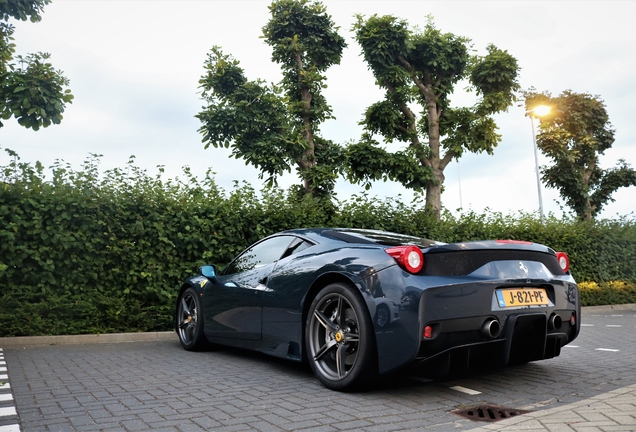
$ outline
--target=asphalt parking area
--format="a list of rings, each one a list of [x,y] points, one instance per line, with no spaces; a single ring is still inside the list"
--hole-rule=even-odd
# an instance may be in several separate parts
[[[0,417],[0,429],[21,423],[22,431],[184,431],[298,430],[319,431],[352,430],[384,431],[395,430],[469,430],[484,424],[463,419],[449,412],[458,408],[486,403],[521,409],[539,410],[574,402],[636,383],[636,310],[608,314],[584,314],[580,337],[557,358],[525,365],[430,381],[410,374],[392,376],[369,391],[349,394],[333,392],[322,387],[306,366],[245,351],[221,348],[198,353],[185,352],[176,340],[129,343],[39,346],[3,349],[11,391],[15,400],[0,402],[0,410],[12,406],[17,408],[17,415]]]

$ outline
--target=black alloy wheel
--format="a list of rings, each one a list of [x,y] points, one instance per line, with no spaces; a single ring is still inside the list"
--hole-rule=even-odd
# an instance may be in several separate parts
[[[324,288],[316,297],[310,307],[305,330],[305,339],[309,362],[316,377],[327,387],[334,390],[350,390],[360,385],[364,379],[373,375],[377,370],[377,358],[373,328],[366,306],[357,290],[346,284],[334,283]]]
[[[200,300],[197,293],[191,288],[187,288],[182,294],[179,299],[177,307],[177,331],[181,343],[184,349],[191,351],[203,348],[206,342],[203,332],[203,317]]]

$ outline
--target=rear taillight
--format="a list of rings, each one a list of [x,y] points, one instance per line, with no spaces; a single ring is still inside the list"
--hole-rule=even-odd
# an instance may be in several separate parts
[[[569,263],[569,259],[566,253],[562,252],[556,252],[556,256],[560,267],[561,267],[564,272],[568,272],[570,264]]]
[[[386,253],[392,256],[401,267],[410,273],[418,273],[422,268],[424,264],[424,258],[422,252],[418,247],[411,245],[401,246],[385,249]]]

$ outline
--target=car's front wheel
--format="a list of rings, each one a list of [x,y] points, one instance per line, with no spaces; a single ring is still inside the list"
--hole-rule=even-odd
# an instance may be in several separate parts
[[[191,288],[187,288],[180,296],[177,307],[177,331],[181,343],[184,349],[191,351],[201,349],[206,345],[207,341],[203,332],[203,315],[200,300],[195,290]]]
[[[305,332],[305,339],[309,362],[315,375],[326,387],[336,390],[350,390],[360,385],[364,379],[369,377],[377,371],[377,366],[373,327],[366,306],[357,290],[346,284],[336,283],[327,286],[318,294],[311,304],[307,318]]]

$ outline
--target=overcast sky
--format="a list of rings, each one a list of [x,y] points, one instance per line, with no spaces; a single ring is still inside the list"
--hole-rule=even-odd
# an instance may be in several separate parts
[[[125,165],[130,155],[136,155],[137,164],[154,176],[157,165],[164,165],[168,177],[180,176],[182,166],[188,165],[200,177],[211,166],[218,184],[229,190],[235,180],[245,180],[260,189],[257,170],[239,160],[228,159],[228,150],[203,148],[195,115],[202,108],[197,89],[207,52],[215,44],[239,60],[249,79],[280,80],[280,69],[270,61],[271,50],[258,36],[269,18],[268,1],[173,1],[55,0],[45,8],[42,23],[14,22],[17,54],[39,51],[52,53],[52,63],[69,78],[75,99],[65,112],[62,124],[35,132],[21,128],[13,118],[0,131],[0,147],[16,150],[24,161],[50,166],[58,157],[78,168],[90,153],[102,154],[101,170]],[[350,30],[356,14],[391,14],[408,20],[411,25],[425,26],[428,13],[433,15],[438,29],[471,38],[478,53],[484,54],[488,42],[507,50],[519,60],[521,86],[557,94],[566,89],[600,95],[604,100],[617,136],[614,146],[601,157],[602,168],[612,167],[620,157],[636,166],[636,32],[633,24],[636,8],[634,1],[602,2],[564,1],[515,2],[511,1],[333,1],[323,2],[349,44],[340,65],[330,68],[325,95],[337,119],[322,124],[322,136],[340,143],[357,139],[361,133],[359,122],[366,107],[383,97],[360,56],[360,50]],[[538,203],[530,121],[522,108],[516,107],[496,116],[502,141],[493,154],[467,155],[447,167],[442,206],[453,211],[463,205],[464,209],[510,212],[538,210]],[[628,214],[636,210],[636,187],[620,189],[602,214],[603,218]],[[371,195],[412,197],[411,193],[397,184],[379,182],[370,191]],[[557,191],[543,188],[544,209],[560,214]],[[340,181],[336,190],[340,199],[360,192],[363,188]],[[452,101],[457,106],[472,102],[460,84]],[[282,187],[298,182],[293,173],[280,180]],[[2,149],[0,166],[10,161]],[[549,162],[540,156],[540,165]]]

